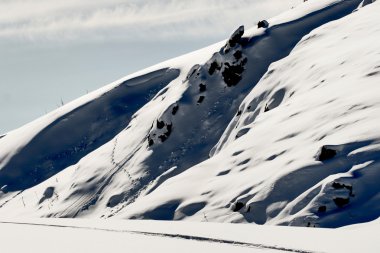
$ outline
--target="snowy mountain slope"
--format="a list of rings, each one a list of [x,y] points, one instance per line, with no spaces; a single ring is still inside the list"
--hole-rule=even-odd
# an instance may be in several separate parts
[[[376,93],[372,86],[378,75],[368,69],[376,66],[376,46],[370,41],[377,41],[379,32],[371,24],[377,21],[378,2],[351,14],[362,1],[348,0],[307,1],[285,14],[270,20],[269,28],[253,28],[245,32],[241,27],[229,39],[194,53],[158,65],[117,82],[61,108],[42,118],[8,134],[0,140],[0,186],[3,192],[0,197],[0,217],[24,216],[45,217],[110,217],[164,219],[184,219],[202,221],[254,222],[260,224],[316,225],[334,227],[378,218],[377,204],[369,198],[377,197],[378,188],[374,185],[364,190],[361,185],[376,177],[376,149],[377,137],[372,128],[376,123]],[[318,151],[326,144],[333,145],[338,155],[332,160],[318,161]],[[349,171],[353,165],[352,174],[365,174],[360,180],[340,179],[334,183],[332,177],[350,177],[337,174]],[[360,81],[368,86],[366,92],[353,84]],[[360,113],[342,114],[354,105],[353,111],[360,109]],[[357,51],[352,51],[346,46],[350,43],[357,46]],[[368,213],[361,215],[359,211],[370,206]],[[335,152],[325,149],[322,157]],[[355,72],[359,73],[354,78],[347,73]],[[347,88],[343,89],[339,85],[347,82]],[[347,64],[340,65],[343,55]],[[343,19],[329,24],[329,22],[349,15]],[[327,51],[323,56],[316,50]],[[363,36],[368,38],[357,44]],[[365,108],[363,100],[371,107]],[[352,122],[364,117],[364,121]]]
[[[156,221],[142,221],[112,220],[102,221],[90,219],[41,219],[27,220],[0,222],[0,230],[8,232],[2,235],[2,250],[9,252],[63,252],[98,252],[119,251],[123,249],[140,252],[179,252],[193,252],[197,249],[201,252],[320,252],[367,252],[378,252],[379,248],[375,231],[379,226],[378,220],[365,225],[335,229],[316,229],[270,226],[255,226],[244,224],[229,224],[186,222]],[[17,238],[23,238],[23,243],[17,243]]]
[[[0,185],[7,185],[7,190],[12,191],[23,190],[43,181],[70,165],[77,163],[83,156],[96,149],[107,142],[128,125],[133,114],[146,103],[152,99],[156,93],[179,75],[179,70],[175,69],[161,69],[139,77],[125,81],[115,88],[103,94],[97,99],[92,100],[57,118],[47,126],[36,134],[30,142],[15,154],[1,170]]]
[[[259,224],[280,224],[310,226],[335,227],[377,219],[380,213],[378,202],[380,190],[377,183],[379,176],[379,134],[377,130],[380,120],[379,94],[377,84],[380,79],[380,49],[376,43],[380,38],[377,15],[380,8],[380,3],[375,3],[347,17],[317,29],[304,38],[288,57],[271,65],[270,69],[242,103],[236,116],[230,123],[214,151],[215,155],[210,159],[167,181],[150,194],[128,207],[124,217],[152,218],[151,214],[170,213],[176,219],[243,222],[247,221]]]

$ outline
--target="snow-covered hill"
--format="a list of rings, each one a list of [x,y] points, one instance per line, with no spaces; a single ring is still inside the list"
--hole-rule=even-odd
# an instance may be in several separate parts
[[[0,217],[83,217],[207,221],[306,226],[337,227],[374,220],[380,216],[380,189],[376,181],[380,178],[380,135],[377,130],[380,120],[379,87],[380,73],[379,20],[380,2],[353,0],[309,0],[284,14],[268,20],[270,26],[246,30],[241,26],[226,40],[195,52],[170,60],[124,78],[68,104],[0,138]]]

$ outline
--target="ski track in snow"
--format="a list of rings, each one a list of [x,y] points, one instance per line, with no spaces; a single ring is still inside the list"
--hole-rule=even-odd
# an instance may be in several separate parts
[[[63,228],[68,228],[88,230],[94,230],[110,232],[125,233],[141,235],[147,236],[162,237],[177,239],[198,241],[202,242],[215,243],[226,244],[238,247],[246,247],[258,249],[265,249],[276,250],[284,252],[307,253],[313,253],[317,251],[312,251],[297,249],[287,248],[279,246],[259,244],[246,242],[237,241],[229,240],[198,236],[190,235],[179,234],[161,233],[148,232],[132,230],[109,229],[105,228],[92,227],[88,227],[68,225],[49,224],[37,223],[16,222],[4,221],[0,221],[0,223],[5,224],[21,225],[38,226],[50,227]]]
[[[22,194],[23,191],[20,191],[14,194],[14,195],[6,200],[1,204],[0,203],[0,208],[1,208],[7,204],[9,202],[14,199],[21,194]]]
[[[85,196],[83,201],[82,202],[80,197],[78,200],[68,207],[64,213],[68,214],[74,205],[74,210],[77,209],[76,213],[72,215],[72,217],[76,217],[83,211],[88,209],[88,208],[96,203],[101,194],[108,185],[115,175],[121,171],[121,170],[125,172],[132,183],[134,181],[133,180],[129,173],[129,171],[128,173],[124,167],[124,166],[129,160],[133,156],[131,155],[126,157],[123,161],[119,162],[115,162],[115,158],[114,157],[115,151],[117,144],[117,138],[115,138],[114,145],[112,150],[111,159],[111,163],[115,166],[110,171],[107,176],[103,181],[101,185],[95,193],[89,197]],[[137,152],[141,147],[137,147],[139,148],[135,151]],[[136,152],[132,152],[132,154],[134,153]]]

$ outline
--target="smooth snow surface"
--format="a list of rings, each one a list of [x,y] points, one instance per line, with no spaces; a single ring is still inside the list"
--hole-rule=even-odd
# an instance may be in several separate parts
[[[228,224],[185,222],[153,221],[125,221],[116,219],[105,221],[81,219],[38,219],[36,220],[18,220],[4,222],[0,221],[0,230],[8,232],[1,236],[2,242],[1,249],[5,252],[90,252],[111,252],[123,250],[134,252],[228,252],[297,252],[301,253],[320,252],[342,253],[355,252],[377,253],[380,249],[378,245],[376,232],[379,228],[379,222],[375,221],[363,227],[350,227],[342,229],[317,229],[264,226],[255,226],[244,224]],[[22,238],[23,242],[19,243],[18,238]]]
[[[226,40],[195,52],[157,65],[129,76],[76,100],[25,126],[0,137],[0,218],[63,217],[174,220],[324,227],[333,228],[376,220],[380,214],[380,154],[380,135],[378,129],[380,121],[380,52],[379,1],[369,4],[360,0],[310,0],[283,14],[268,20],[269,28],[252,28],[246,31],[241,26]]]

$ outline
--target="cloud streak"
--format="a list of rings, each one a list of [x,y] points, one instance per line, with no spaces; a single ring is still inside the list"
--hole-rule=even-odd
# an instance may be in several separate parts
[[[2,0],[0,4],[0,38],[12,40],[57,41],[77,41],[115,38],[123,40],[136,41],[143,39],[163,40],[172,39],[215,37],[223,35],[239,24],[252,25],[260,19],[270,17],[295,5],[302,0],[270,0],[264,1],[258,0],[147,0],[19,0]]]

